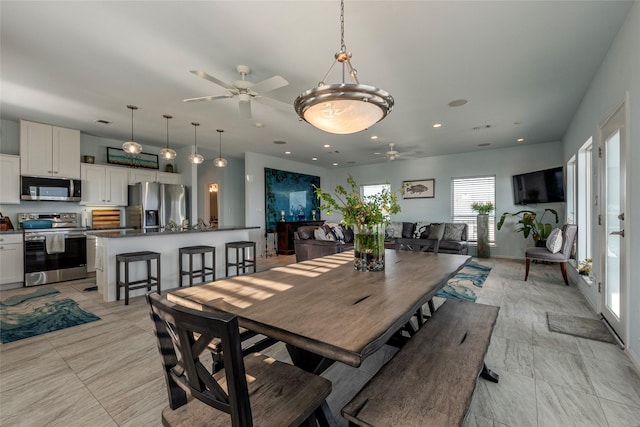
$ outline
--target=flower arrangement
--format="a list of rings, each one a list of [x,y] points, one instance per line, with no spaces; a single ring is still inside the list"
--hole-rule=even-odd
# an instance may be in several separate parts
[[[580,275],[588,275],[591,273],[592,269],[592,258],[587,258],[583,261],[579,261],[578,271]]]
[[[349,174],[347,181],[351,188],[349,192],[343,185],[338,185],[335,189],[335,197],[319,188],[314,186],[317,197],[321,199],[321,209],[328,214],[339,212],[343,215],[342,223],[346,225],[363,226],[374,224],[383,224],[388,225],[390,221],[390,215],[400,213],[400,208],[398,201],[398,197],[396,193],[386,188],[381,192],[373,196],[361,197],[358,185],[353,177]]]
[[[494,210],[494,205],[491,201],[487,201],[485,202],[473,202],[471,205],[471,209],[479,213],[480,214],[488,214],[492,211]]]

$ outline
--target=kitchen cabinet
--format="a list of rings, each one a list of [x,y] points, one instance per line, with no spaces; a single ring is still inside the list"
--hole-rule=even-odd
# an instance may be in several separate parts
[[[0,204],[20,204],[20,157],[12,155],[0,154],[0,182],[2,183],[0,186]]]
[[[101,165],[81,164],[82,194],[82,199],[81,204],[92,205],[127,206],[128,177],[126,169],[117,167],[112,167]]]
[[[87,273],[95,273],[96,269],[96,253],[97,239],[95,235],[88,234],[87,237],[86,247],[87,259]]]
[[[80,131],[44,124],[20,120],[20,156],[21,166],[21,175],[46,176],[80,179]]]
[[[23,249],[23,235],[19,233],[12,234],[2,233],[0,235],[0,285],[20,282],[24,282],[24,267],[23,262],[24,258]]]
[[[157,182],[167,184],[182,184],[182,178],[180,174],[163,172],[157,172],[150,170],[134,169],[129,171],[129,184],[133,184],[141,182]]]

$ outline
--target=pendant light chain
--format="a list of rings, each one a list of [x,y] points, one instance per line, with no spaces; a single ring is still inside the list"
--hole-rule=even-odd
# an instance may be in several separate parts
[[[346,51],[346,46],[344,40],[344,2],[345,1],[341,0],[341,12],[340,16],[341,30],[341,49],[342,51]]]

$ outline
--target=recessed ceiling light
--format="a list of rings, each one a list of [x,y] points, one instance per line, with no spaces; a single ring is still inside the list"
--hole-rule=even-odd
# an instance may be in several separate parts
[[[372,140],[374,140],[378,139],[378,136],[377,135],[373,135],[369,138]]]
[[[292,153],[289,151],[285,151],[285,155],[286,154],[288,155]]]
[[[96,123],[98,123],[106,125],[111,124],[111,122],[107,120],[102,119],[98,119],[97,121],[96,119]]]
[[[514,125],[520,125],[523,123],[520,121],[516,121],[515,120]]]
[[[465,99],[457,99],[449,102],[448,105],[450,107],[458,107],[466,105],[469,101]]]
[[[480,147],[484,147],[489,146],[492,144],[490,143],[482,143],[477,145]]]
[[[259,128],[265,127],[264,126],[264,124],[259,122],[255,123],[255,126]]]
[[[317,161],[318,160],[315,156],[314,158],[313,156],[312,161]]]
[[[335,162],[331,165],[335,166],[338,166],[338,163]]]
[[[517,140],[515,141],[520,142],[524,142],[525,139],[523,138],[517,138]]]
[[[286,144],[286,142],[285,141],[277,140],[272,142],[275,144],[280,145]]]
[[[324,144],[323,148],[324,147],[325,148],[329,148],[332,146],[329,144]]]
[[[433,123],[433,128],[438,128],[442,127],[442,124],[440,123],[435,123],[434,125]]]

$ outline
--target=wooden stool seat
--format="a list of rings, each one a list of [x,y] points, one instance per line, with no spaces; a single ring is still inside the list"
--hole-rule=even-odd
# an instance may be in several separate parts
[[[240,269],[242,269],[242,274],[246,273],[246,269],[249,267],[253,267],[253,272],[256,273],[256,242],[252,241],[237,241],[233,242],[227,242],[225,245],[225,276],[229,276],[229,267],[236,267],[236,275],[240,275]],[[235,258],[235,262],[229,262],[229,250],[235,249],[236,254]],[[247,258],[245,254],[245,249],[249,249],[252,250],[252,258]],[[241,253],[242,257],[239,257]]]
[[[129,291],[136,289],[145,288],[150,291],[152,285],[156,285],[158,294],[161,292],[161,254],[156,252],[148,251],[139,251],[141,252],[122,253],[116,255],[116,300],[120,300],[120,288],[125,287],[125,305],[129,305]],[[146,261],[147,267],[147,271],[146,278],[139,280],[131,281],[129,275],[130,262]],[[151,261],[156,260],[156,273],[155,277],[151,275]],[[124,281],[120,281],[120,263],[124,263]]]
[[[206,282],[206,276],[211,276],[211,281],[215,281],[215,271],[216,267],[215,256],[215,247],[203,245],[199,245],[179,248],[179,261],[180,283],[181,288],[183,284],[183,276],[189,276],[189,287],[193,286],[193,278],[201,278],[202,282]],[[193,270],[193,256],[199,254],[201,255],[201,268],[197,270]],[[210,253],[212,254],[212,266],[208,268],[205,264],[205,254]],[[183,269],[183,255],[189,255],[189,267],[188,271]]]

